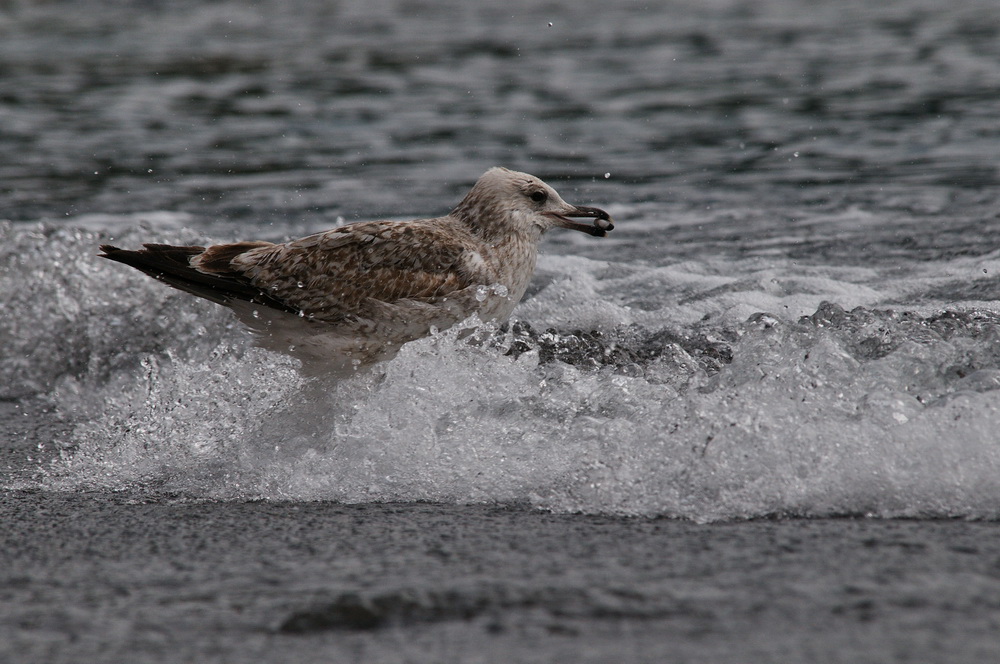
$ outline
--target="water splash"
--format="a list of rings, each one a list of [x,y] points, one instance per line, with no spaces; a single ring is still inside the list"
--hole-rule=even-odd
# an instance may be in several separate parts
[[[995,443],[1000,417],[1000,315],[983,309],[913,312],[822,304],[807,316],[757,313],[739,323],[726,316],[694,323],[677,300],[699,289],[693,307],[723,306],[734,294],[710,274],[697,283],[694,269],[614,266],[578,258],[548,261],[541,288],[514,314],[523,321],[501,330],[469,322],[405,346],[395,359],[345,380],[303,376],[294,360],[253,348],[223,309],[177,295],[153,281],[114,271],[89,256],[101,238],[84,231],[42,229],[12,234],[8,226],[5,248],[18,262],[3,273],[7,299],[40,323],[30,330],[4,319],[8,348],[0,364],[10,395],[37,389],[72,426],[57,459],[40,470],[37,487],[61,490],[138,490],[214,499],[297,499],[351,502],[420,500],[528,505],[561,512],[674,516],[704,521],[778,514],[997,518],[1000,514],[1000,450]],[[684,274],[689,284],[673,301],[644,299],[662,280]],[[22,366],[17,359],[37,348],[50,355]],[[783,302],[802,296],[794,289]]]
[[[5,345],[0,356],[0,399],[14,399],[48,392],[63,378],[85,376],[94,381],[122,378],[121,371],[135,366],[141,356],[163,349],[163,341],[177,335],[186,341],[176,349],[183,356],[195,356],[218,343],[216,333],[208,334],[208,328],[225,329],[233,324],[223,311],[206,303],[193,302],[149,279],[120,270],[110,270],[96,255],[97,245],[111,239],[107,234],[85,230],[79,226],[16,225],[0,221],[0,303],[3,311],[17,314],[0,316],[0,337]],[[153,231],[144,222],[116,234],[115,241],[136,245]],[[189,230],[166,236],[180,244],[193,244],[197,236]]]
[[[580,356],[539,361],[552,335],[499,335],[504,343],[468,344],[460,327],[410,345],[377,371],[340,382],[301,378],[290,363],[258,351],[222,355],[208,363],[172,360],[165,365],[147,364],[146,374],[123,400],[108,402],[102,416],[81,426],[74,435],[76,451],[52,470],[50,486],[115,488],[138,482],[198,496],[221,498],[317,499],[350,502],[416,500],[529,504],[554,511],[677,516],[701,520],[741,518],[771,514],[996,517],[1000,506],[1000,456],[993,433],[1000,424],[999,379],[992,351],[970,352],[970,341],[997,335],[998,321],[970,321],[948,339],[906,340],[888,352],[857,343],[858,328],[831,330],[812,321],[791,324],[764,317],[748,323],[732,346],[733,360],[712,375],[696,357],[677,345],[645,362],[594,367]],[[77,397],[60,395],[65,405]]]

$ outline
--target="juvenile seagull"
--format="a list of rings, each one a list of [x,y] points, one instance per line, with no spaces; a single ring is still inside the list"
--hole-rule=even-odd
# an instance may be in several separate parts
[[[148,244],[136,252],[102,244],[103,257],[129,265],[171,286],[231,308],[257,334],[257,344],[311,361],[321,360],[347,369],[393,356],[403,343],[428,335],[433,328],[444,329],[477,313],[481,320],[505,320],[522,297],[535,268],[538,244],[544,232],[555,227],[577,230],[601,238],[614,228],[610,216],[602,209],[569,205],[548,185],[532,175],[496,167],[484,173],[457,207],[444,217],[406,221],[371,221],[351,224],[284,243],[249,241],[203,247]]]

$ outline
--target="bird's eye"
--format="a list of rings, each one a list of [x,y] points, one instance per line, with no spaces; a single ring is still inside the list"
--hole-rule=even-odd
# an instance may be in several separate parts
[[[547,200],[548,196],[547,192],[543,190],[536,190],[529,195],[532,201],[539,203],[543,203]]]

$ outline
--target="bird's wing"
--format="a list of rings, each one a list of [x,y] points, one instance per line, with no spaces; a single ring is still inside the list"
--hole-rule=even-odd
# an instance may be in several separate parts
[[[416,222],[372,222],[350,225],[283,244],[250,249],[227,260],[226,273],[241,276],[258,289],[286,306],[320,319],[334,320],[343,316],[364,313],[370,300],[386,303],[408,300],[429,301],[477,284],[492,284],[498,279],[482,252],[488,251],[468,233],[445,218]],[[212,247],[191,264],[202,269],[212,269]]]
[[[109,245],[101,245],[102,257],[126,264],[176,288],[226,306],[236,300],[244,301],[290,312],[296,311],[255,286],[241,275],[225,269],[208,271],[199,270],[192,267],[192,260],[211,252],[217,263],[222,262],[225,256],[231,257],[255,248],[274,245],[266,242],[243,242],[233,244],[217,245],[207,249],[201,246],[179,246],[148,243],[141,250],[128,250]]]

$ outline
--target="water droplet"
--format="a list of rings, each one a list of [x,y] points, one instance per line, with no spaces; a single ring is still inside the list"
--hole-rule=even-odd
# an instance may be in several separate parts
[[[605,180],[606,179],[610,178],[611,174],[610,172],[606,172],[604,175]]]
[[[298,281],[296,285],[300,289],[305,287],[304,283],[302,281]]]
[[[800,155],[801,154],[797,151],[796,151],[794,152],[793,153],[793,157],[798,158]]]

